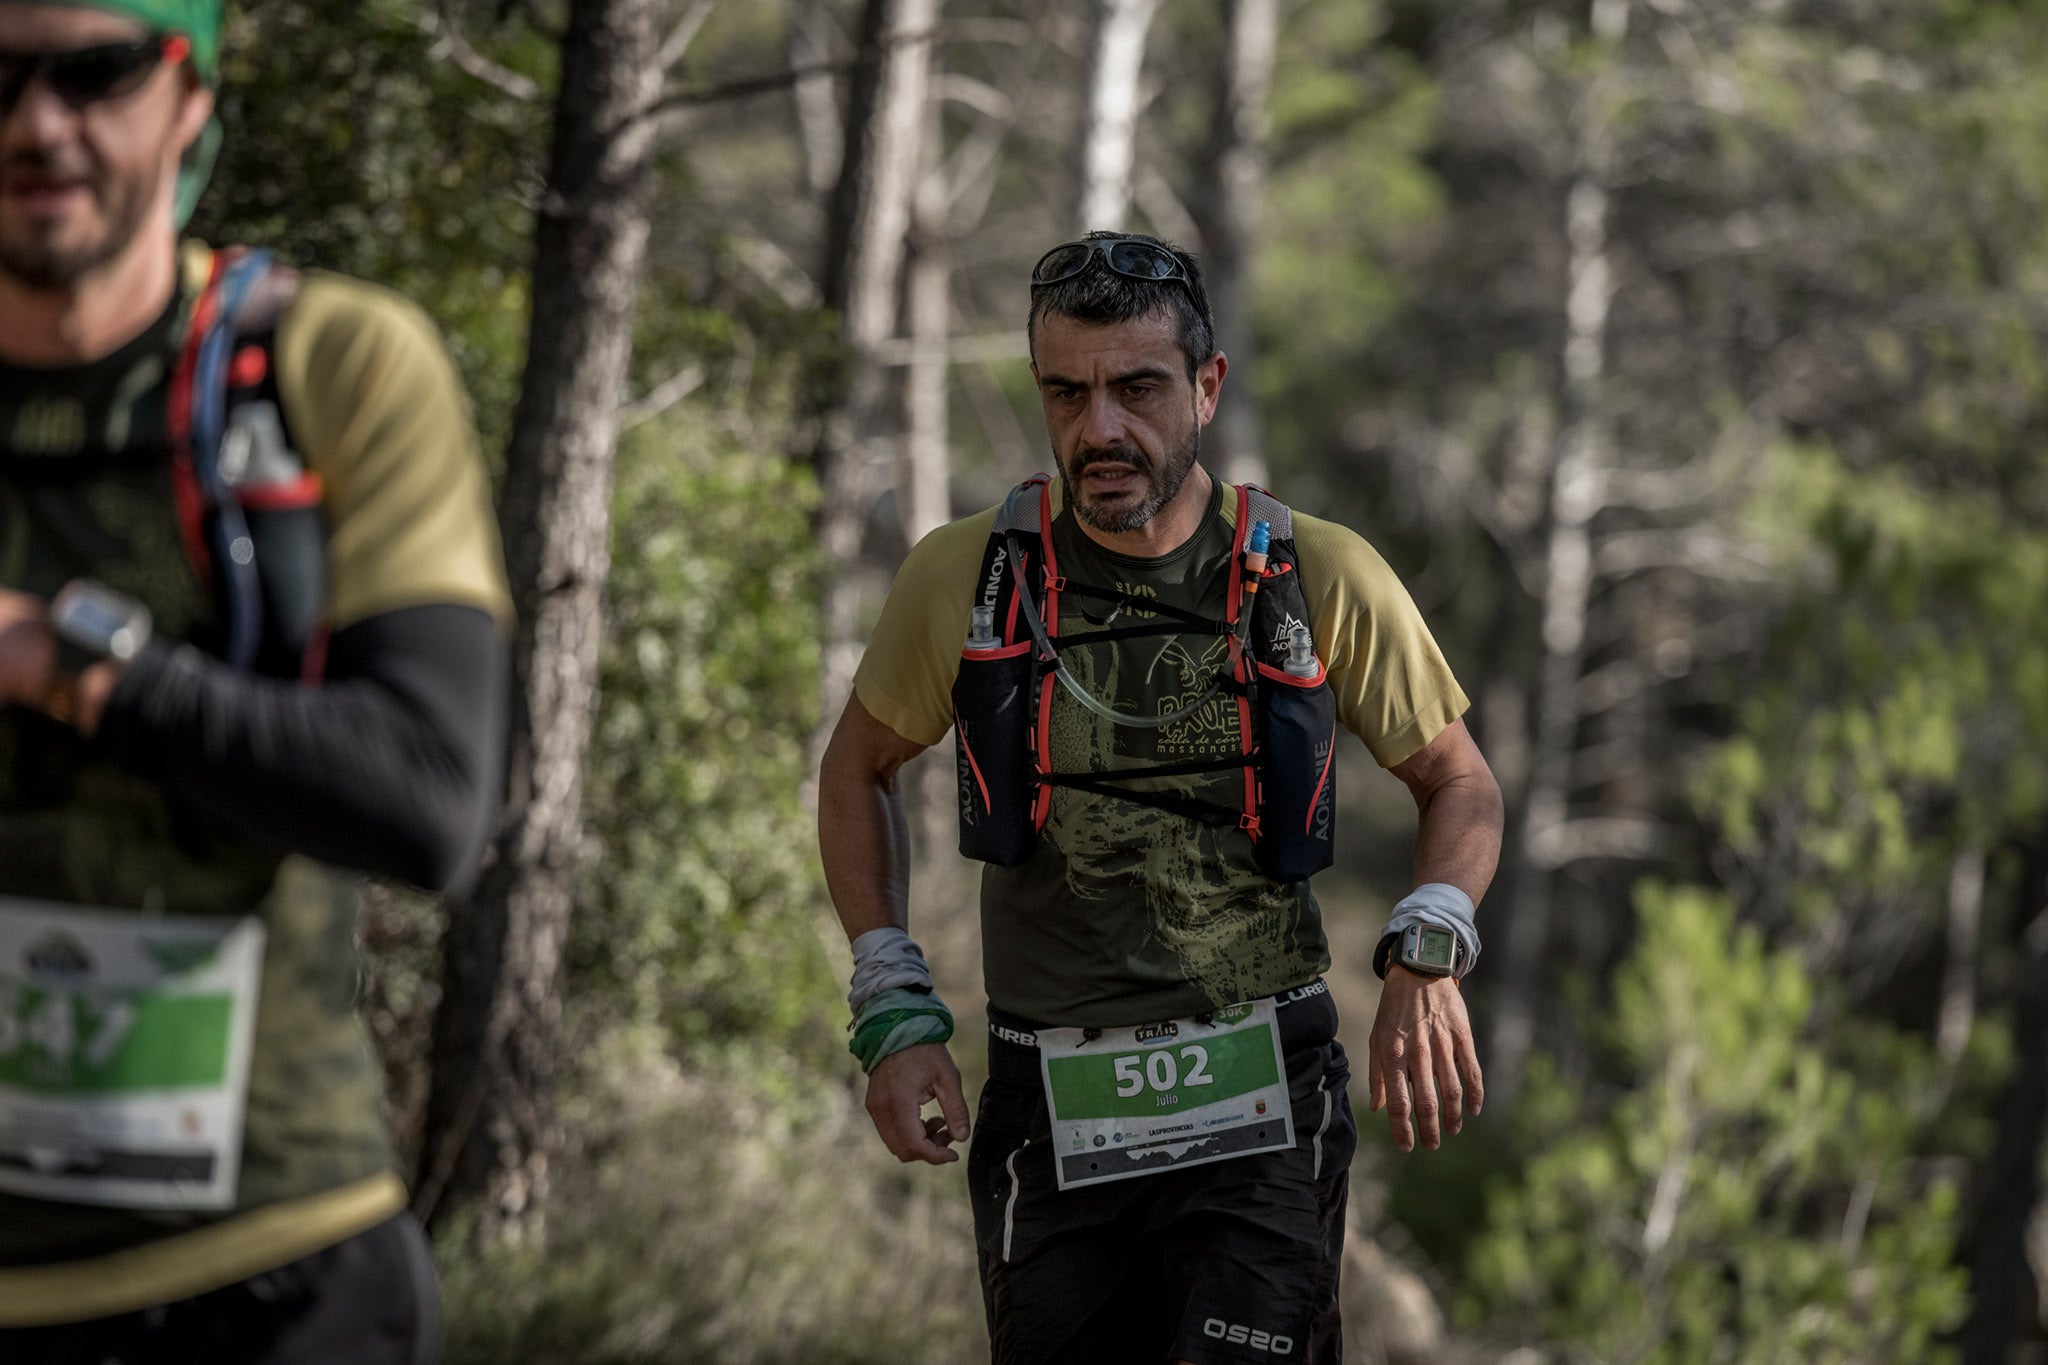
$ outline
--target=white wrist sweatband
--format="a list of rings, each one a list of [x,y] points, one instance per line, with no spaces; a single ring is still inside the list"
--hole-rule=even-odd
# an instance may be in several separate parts
[[[890,926],[867,931],[852,941],[854,967],[848,997],[849,1010],[856,1017],[869,999],[885,990],[903,988],[933,989],[929,968],[920,948],[901,927]]]
[[[1448,930],[1457,936],[1461,949],[1458,975],[1462,977],[1477,963],[1481,948],[1475,917],[1475,907],[1469,896],[1456,886],[1445,883],[1428,883],[1414,889],[1395,906],[1381,939],[1400,934],[1412,925],[1423,924]]]

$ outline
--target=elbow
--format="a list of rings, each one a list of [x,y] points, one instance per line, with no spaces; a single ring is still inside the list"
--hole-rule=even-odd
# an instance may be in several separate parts
[[[465,894],[475,880],[494,815],[493,787],[480,780],[472,783],[449,784],[436,791],[424,791],[389,823],[381,849],[380,865],[366,870],[405,883],[438,898]]]
[[[451,822],[445,827],[431,830],[414,827],[388,845],[390,857],[387,865],[375,871],[436,897],[458,896],[469,889],[480,862],[483,845],[482,830],[458,829]]]

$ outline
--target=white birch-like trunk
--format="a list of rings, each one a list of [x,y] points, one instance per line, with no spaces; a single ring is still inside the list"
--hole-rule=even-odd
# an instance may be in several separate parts
[[[920,178],[913,217],[912,250],[905,300],[910,343],[905,402],[907,430],[898,471],[897,487],[906,548],[950,519],[948,443],[952,256],[945,211],[946,189],[936,165]],[[927,145],[936,153],[937,122],[935,106],[927,131]]]
[[[1261,416],[1253,388],[1256,366],[1249,281],[1257,248],[1259,210],[1266,180],[1268,108],[1279,22],[1278,0],[1226,0],[1226,49],[1214,131],[1206,167],[1209,184],[1197,207],[1202,219],[1204,273],[1215,319],[1217,346],[1230,360],[1228,384],[1204,445],[1221,457],[1214,466],[1229,483],[1268,482]]]
[[[840,404],[826,413],[816,462],[824,498],[818,533],[831,567],[822,594],[823,657],[821,729],[814,743],[814,761],[847,699],[862,647],[857,630],[865,585],[860,562],[874,501],[893,480],[894,449],[890,427],[893,373],[880,354],[894,332],[930,85],[931,37],[941,0],[869,0],[862,23],[863,60],[856,68],[840,173],[833,204],[833,240],[827,267],[827,302],[839,310],[849,369]]]
[[[1080,187],[1075,217],[1077,232],[1105,229],[1120,230],[1127,226],[1140,98],[1140,80],[1147,34],[1157,7],[1157,0],[1095,0],[1093,39],[1089,51],[1087,105],[1081,141]]]
[[[1937,1049],[1944,1063],[1952,1069],[1960,1060],[1974,1021],[1976,998],[1976,964],[1986,877],[1985,853],[1981,846],[1972,845],[1960,851],[1952,865],[1948,888],[1945,960],[1937,1022]]]
[[[1602,393],[1613,282],[1609,252],[1610,200],[1605,181],[1612,154],[1612,132],[1602,123],[1597,86],[1583,97],[1577,117],[1577,152],[1564,206],[1569,254],[1560,406],[1562,418],[1549,485],[1547,537],[1541,608],[1542,663],[1538,674],[1531,761],[1520,837],[1507,852],[1520,863],[1506,911],[1494,1042],[1488,1068],[1488,1092],[1510,1099],[1518,1092],[1534,1042],[1537,995],[1546,987],[1539,971],[1550,927],[1555,870],[1568,860],[1567,836],[1573,760],[1582,714],[1579,685],[1595,577],[1590,523],[1600,509],[1611,444],[1610,421]],[[1592,26],[1595,39],[1617,47],[1626,33],[1629,0],[1593,0]]]

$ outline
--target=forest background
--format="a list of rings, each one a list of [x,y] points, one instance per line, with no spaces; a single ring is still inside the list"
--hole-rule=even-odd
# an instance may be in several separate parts
[[[1363,1113],[1344,1292],[1353,1361],[2038,1362],[2048,1358],[2048,631],[2048,236],[2048,5],[2026,0],[480,0],[260,0],[235,11],[225,60],[226,151],[196,229],[392,285],[433,315],[459,358],[498,477],[522,625],[512,794],[483,884],[449,908],[380,890],[368,921],[366,1007],[393,1081],[393,1119],[442,1254],[454,1362],[963,1362],[986,1353],[961,1168],[900,1169],[871,1134],[843,1037],[846,951],[821,888],[807,782],[875,607],[909,541],[1048,463],[1021,336],[1031,261],[1084,227],[1145,228],[1195,248],[1209,270],[1232,372],[1204,457],[1368,536],[1404,576],[1475,704],[1470,721],[1506,792],[1511,827],[1471,996],[1489,1079],[1487,1112],[1438,1153],[1402,1157]],[[1320,880],[1347,1043],[1360,1053],[1375,1000],[1366,952],[1406,880],[1413,808],[1356,748],[1344,769],[1340,865]],[[955,1055],[978,1078],[979,961],[971,875],[951,851],[950,745],[908,772],[919,853],[912,922],[963,1025]]]

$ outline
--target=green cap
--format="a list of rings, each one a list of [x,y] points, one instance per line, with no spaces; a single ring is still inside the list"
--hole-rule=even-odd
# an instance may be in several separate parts
[[[158,32],[179,34],[188,38],[192,45],[191,57],[197,71],[210,86],[218,77],[219,41],[224,6],[222,0],[40,0],[44,3],[71,4],[118,14],[131,18]]]

